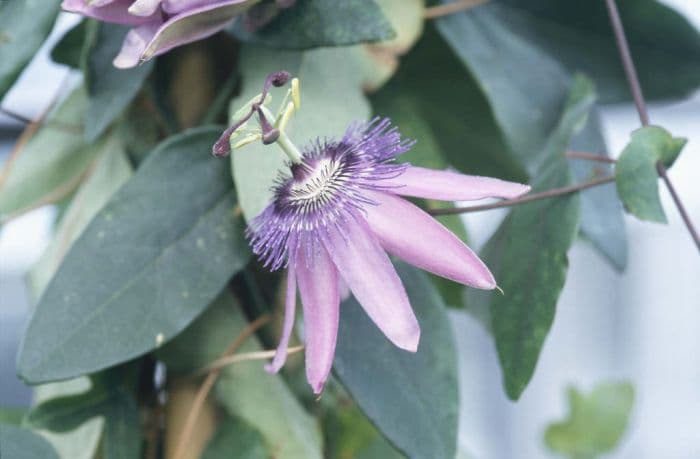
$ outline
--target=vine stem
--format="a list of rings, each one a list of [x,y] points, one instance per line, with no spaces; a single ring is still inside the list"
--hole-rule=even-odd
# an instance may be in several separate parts
[[[487,2],[489,0],[455,0],[454,2],[446,4],[431,7],[424,9],[424,19],[433,19],[457,13],[480,5]]]
[[[488,204],[464,207],[459,207],[436,209],[427,210],[429,213],[434,216],[459,214],[475,212],[514,206],[539,200],[548,199],[573,193],[616,181],[614,176],[605,176],[582,183],[535,193],[528,194],[521,197]]]
[[[195,375],[198,375],[222,368],[232,364],[245,361],[264,360],[274,357],[277,351],[275,350],[267,350],[263,351],[257,351],[226,356],[218,359],[195,373]],[[299,352],[305,349],[303,345],[288,347],[286,350],[287,355],[291,355]]]
[[[596,161],[605,163],[610,164],[615,164],[617,161],[614,159],[600,154],[583,152],[574,151],[570,151],[566,153],[566,157],[572,159],[580,159],[585,160]]]
[[[636,69],[630,50],[617,5],[615,0],[605,0],[609,15],[611,24],[622,63],[623,67],[642,126],[648,126],[650,121],[646,103]],[[666,168],[661,162],[657,162],[656,166],[658,175],[662,178],[687,228],[699,251],[700,251],[700,237],[669,177]]]
[[[174,459],[178,459],[182,457],[192,433],[201,410],[208,395],[218,378],[221,372],[221,368],[215,368],[209,373],[200,387],[196,395],[189,414],[186,420],[178,443],[173,456]],[[270,320],[270,315],[263,315],[252,322],[240,333],[222,355],[222,358],[230,355],[236,352],[245,341],[249,337]]]

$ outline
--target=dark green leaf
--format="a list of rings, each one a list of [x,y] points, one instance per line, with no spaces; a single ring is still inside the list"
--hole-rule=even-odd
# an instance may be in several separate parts
[[[627,261],[627,241],[622,207],[618,198],[613,184],[607,184],[590,189],[581,193],[581,232],[610,262],[617,270],[621,271],[625,269]],[[606,148],[597,111],[593,109],[584,129],[572,139],[571,147],[572,151],[593,152],[606,156]],[[590,180],[596,176],[613,175],[612,166],[604,163],[576,159],[569,161],[571,170],[576,182],[580,183]]]
[[[447,162],[464,172],[475,174],[494,176],[517,181],[525,181],[527,177],[523,169],[509,152],[488,102],[474,78],[465,70],[432,27],[427,27],[425,33],[415,48],[404,58],[397,74],[380,90],[371,96],[371,102],[376,115],[391,117],[404,135],[417,140],[417,145],[400,159],[432,168],[444,168]]]
[[[168,139],[153,152],[129,181],[109,201],[74,244],[40,301],[26,331],[19,358],[19,373],[26,380],[33,383],[63,379],[96,371],[130,359],[149,351],[176,335],[201,313],[233,275],[247,263],[250,253],[243,236],[243,224],[236,211],[236,200],[226,163],[210,157],[210,151],[220,129],[202,128]]]
[[[497,2],[490,2],[466,12],[447,16],[437,21],[439,31],[475,78],[490,104],[497,122],[510,149],[531,174],[537,170],[541,161],[540,155],[551,131],[557,124],[562,103],[566,98],[569,82],[569,75],[556,61],[520,37],[517,29],[513,28],[503,17],[512,11]]]
[[[558,123],[561,107],[565,103],[571,83],[570,73],[535,40],[540,32],[541,26],[532,10],[541,13],[556,4],[565,3],[572,9],[574,1],[552,2],[548,0],[538,0],[535,6],[521,2],[514,6],[507,0],[499,0],[476,8],[466,13],[455,14],[437,21],[439,30],[477,80],[492,108],[497,121],[511,150],[530,174],[534,174],[541,165],[541,156],[550,133]],[[617,266],[624,265],[624,249],[625,231],[619,211],[614,206],[609,188],[586,194],[582,228],[584,235],[594,242],[595,246]],[[605,148],[598,124],[592,120],[579,146]],[[601,45],[594,47],[582,47],[575,52],[578,59],[587,50],[597,52]],[[591,171],[589,167],[577,166],[577,178]],[[581,36],[572,34],[565,37],[556,35],[555,43],[565,42],[570,37]],[[602,224],[609,233],[601,235]],[[586,2],[584,8],[592,3]]]
[[[615,171],[617,190],[619,196],[628,212],[643,220],[665,223],[666,219],[658,192],[658,178],[656,164],[660,161],[667,165],[672,164],[686,143],[685,139],[672,137],[670,133],[661,127],[649,126],[640,129],[632,133],[631,140],[622,153],[616,164]]]
[[[59,42],[53,48],[51,52],[51,58],[54,62],[68,66],[76,69],[80,68],[83,62],[88,25],[87,21],[83,20],[63,35]]]
[[[121,367],[95,376],[93,384],[87,392],[53,398],[38,404],[30,413],[27,420],[33,427],[54,432],[68,432],[73,431],[95,417],[102,417],[104,421],[104,432],[102,444],[105,459],[129,459],[139,457],[140,443],[140,425],[138,407],[133,397],[125,387],[127,373]]]
[[[141,457],[141,430],[138,407],[133,397],[125,392],[119,392],[103,407],[102,414],[105,419],[105,425],[102,445],[104,459],[129,459]]]
[[[541,66],[561,65],[569,74],[580,71],[590,75],[598,86],[603,102],[612,102],[630,99],[630,94],[614,42],[607,11],[604,2],[583,2],[575,0],[496,0],[465,13],[451,16],[440,20],[440,27],[448,23],[465,27],[462,32],[477,40],[459,45],[476,50],[484,44],[500,51],[498,59],[494,59],[495,65],[503,65],[516,71],[502,73],[505,79],[525,79],[532,83]],[[669,7],[655,0],[623,0],[617,2],[645,95],[651,98],[671,98],[682,97],[690,93],[700,85],[700,36],[688,20]],[[528,64],[525,60],[506,61],[508,53],[514,52],[522,57],[531,55],[537,59]],[[483,53],[482,58],[490,59],[495,54]],[[543,80],[542,84],[550,83],[557,85],[554,81]],[[492,38],[498,39],[489,45],[486,41]]]
[[[54,22],[59,10],[59,0],[32,0],[16,1],[12,0],[0,2],[0,100],[12,86],[21,72],[33,57],[52,29]]]
[[[232,115],[243,105],[258,94],[267,74],[284,68],[301,79],[301,100],[302,108],[292,119],[288,129],[290,137],[300,149],[317,138],[330,137],[340,138],[352,122],[369,118],[369,108],[361,89],[364,69],[358,67],[357,48],[342,48],[324,49],[305,52],[282,52],[248,46],[242,49],[240,68],[243,72],[243,90],[232,106]],[[271,187],[280,172],[285,169],[286,155],[275,145],[264,146],[260,141],[233,151],[231,163],[242,210],[246,219],[251,219],[260,213],[272,199]],[[281,99],[284,93],[279,90],[272,95]],[[272,108],[277,106],[273,99]]]
[[[519,206],[514,209],[482,251],[482,257],[492,270],[499,285],[504,291],[503,295],[483,292],[476,296],[480,301],[490,297],[491,329],[494,335],[501,364],[506,392],[511,399],[519,398],[532,376],[543,344],[553,320],[557,301],[565,280],[568,265],[567,252],[577,233],[579,220],[579,197],[573,194],[562,197],[537,201]],[[535,192],[569,185],[572,177],[564,154],[573,134],[582,128],[595,99],[591,83],[580,77],[574,85],[569,99],[562,113],[560,122],[540,155],[541,163],[532,185]]]
[[[451,326],[441,299],[426,277],[417,270],[402,264],[398,269],[421,327],[421,341],[418,352],[413,354],[397,348],[383,336],[354,299],[347,300],[341,307],[340,327],[334,367],[336,373],[359,406],[383,434],[400,450],[410,458],[437,457],[454,457],[456,452],[458,411],[458,384],[455,349]]]
[[[105,23],[99,25],[92,47],[89,51],[86,64],[86,78],[90,100],[85,116],[85,136],[88,141],[93,141],[120,115],[136,95],[153,68],[153,62],[149,61],[130,69],[119,69],[114,67],[112,62],[120,50],[125,36],[128,31],[126,27]]]
[[[202,455],[202,459],[266,459],[271,456],[267,451],[265,446],[264,439],[259,431],[240,420],[229,418],[220,423],[215,436],[211,439]]]
[[[36,299],[39,297],[58,268],[69,248],[96,214],[116,191],[132,175],[132,168],[124,152],[120,139],[112,135],[107,138],[99,141],[94,147],[98,151],[84,181],[73,197],[58,225],[53,239],[29,274],[29,283]]]
[[[42,435],[49,440],[61,458],[69,459],[94,459],[103,433],[104,421],[101,417],[89,417],[78,428],[65,432],[55,432],[43,430]],[[54,399],[87,393],[92,388],[92,384],[87,377],[80,377],[69,380],[36,386],[34,392],[36,405],[34,409],[38,409],[44,403]],[[88,417],[93,415],[87,412]]]
[[[351,400],[342,397],[335,402],[324,417],[323,427],[326,438],[326,456],[330,459],[345,459],[349,458],[362,459],[394,459],[404,457],[378,431],[375,427]],[[324,394],[324,400],[328,401],[327,396]]]
[[[573,459],[592,459],[609,452],[615,448],[626,430],[634,402],[634,388],[629,382],[599,384],[587,397],[571,386],[568,391],[569,415],[567,419],[549,426],[545,434],[545,442],[550,449],[557,453],[565,455]]]
[[[80,88],[74,91],[49,117],[36,134],[18,152],[15,160],[7,163],[4,170],[5,178],[0,184],[0,222],[10,219],[36,207],[55,202],[69,195],[80,183],[83,176],[99,150],[99,145],[85,145],[80,129],[84,110],[87,102],[84,90]]]
[[[113,395],[102,387],[94,387],[86,392],[78,394],[54,398],[39,404],[29,412],[27,420],[32,427],[39,429],[44,429],[56,432],[72,431],[89,419],[102,414],[103,407],[109,403]]]
[[[243,420],[255,428],[264,436],[268,451],[274,452],[277,456],[292,459],[318,459],[322,458],[321,437],[316,421],[302,407],[280,376],[267,373],[259,360],[230,365],[223,370],[215,388],[216,396],[230,414]],[[249,325],[239,305],[229,292],[223,292],[209,309],[179,336],[158,351],[158,355],[170,369],[180,372],[191,372],[199,369],[219,358],[232,341]],[[248,338],[238,352],[256,352],[262,349],[256,338]]]
[[[16,427],[6,424],[0,424],[0,457],[11,459],[59,459],[59,457],[49,442],[38,434],[26,429]]]
[[[235,34],[244,40],[276,48],[289,49],[305,49],[328,46],[343,46],[366,42],[372,42],[390,39],[395,35],[391,25],[384,16],[381,9],[374,0],[347,0],[340,2],[333,0],[298,0],[293,8],[282,10],[276,18],[256,32],[249,32],[247,24],[239,21],[235,29]],[[264,16],[272,5],[262,5],[254,11]]]

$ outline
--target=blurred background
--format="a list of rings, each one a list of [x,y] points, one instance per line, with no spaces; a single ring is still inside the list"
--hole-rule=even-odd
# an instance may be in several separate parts
[[[629,261],[625,274],[618,274],[583,241],[578,241],[570,252],[570,270],[551,333],[546,340],[533,380],[518,403],[508,402],[502,387],[497,355],[491,338],[478,322],[463,312],[453,312],[455,334],[460,348],[461,400],[460,446],[476,458],[550,458],[542,439],[547,424],[567,417],[566,388],[571,384],[587,392],[598,382],[628,380],[635,385],[636,397],[631,424],[618,449],[607,458],[700,458],[700,258],[665,188],[660,189],[669,221],[668,225],[648,224],[628,217]],[[42,207],[0,228],[0,405],[21,407],[29,405],[32,392],[14,377],[15,353],[30,307],[23,276],[40,255],[49,240],[55,209]],[[700,93],[685,101],[650,106],[651,122],[661,124],[675,135],[689,138],[689,143],[670,174],[693,220],[700,225],[700,187],[697,173],[700,169]],[[40,115],[68,76],[68,70],[51,63],[46,53],[54,41],[74,24],[74,17],[62,17],[51,39],[2,103],[2,107],[32,119]],[[632,104],[603,108],[602,117],[610,154],[617,156],[629,139],[629,133],[640,125]],[[475,248],[482,246],[505,213],[492,211],[466,216]],[[0,164],[4,161],[24,125],[0,113]],[[700,27],[700,2],[665,0]]]

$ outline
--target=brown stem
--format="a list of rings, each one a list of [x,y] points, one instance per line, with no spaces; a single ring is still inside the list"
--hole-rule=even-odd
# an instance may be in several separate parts
[[[487,2],[489,0],[455,0],[454,2],[446,4],[431,7],[424,9],[424,19],[433,19],[449,15],[475,7]]]
[[[691,220],[678,194],[667,173],[666,169],[661,162],[657,162],[657,171],[659,175],[663,180],[689,232],[699,251],[700,251],[700,236]]]
[[[200,387],[197,393],[182,431],[178,445],[172,459],[178,459],[182,457],[196,423],[199,414],[209,393],[213,387],[221,372],[221,368],[216,368],[209,373]],[[240,333],[226,350],[222,354],[222,358],[235,353],[245,341],[249,337],[257,330],[270,320],[270,315],[263,315],[252,322]]]
[[[615,176],[606,176],[583,183],[549,190],[537,193],[528,194],[518,198],[500,201],[495,203],[464,207],[445,208],[428,210],[431,215],[448,215],[468,213],[489,210],[498,208],[509,207],[543,199],[547,199],[576,192],[604,184],[614,182]]]
[[[605,0],[616,42],[624,70],[639,116],[642,125],[645,126],[649,125],[650,121],[645,100],[634,62],[630,52],[629,46],[624,29],[615,0]],[[697,231],[675,189],[668,175],[665,167],[661,162],[657,162],[657,171],[668,189],[679,212],[687,228],[699,251],[700,251],[700,236]]]
[[[611,164],[615,164],[617,161],[614,159],[600,154],[583,152],[570,151],[566,153],[567,158],[574,159],[581,159],[585,160],[596,161]]]
[[[215,370],[223,368],[232,364],[246,361],[259,360],[263,360],[271,358],[276,354],[277,350],[267,350],[265,351],[257,351],[239,354],[225,356],[216,360],[202,369],[196,372],[195,376]],[[304,349],[303,345],[288,347],[286,350],[287,355],[291,355],[300,352]]]
[[[13,111],[5,108],[4,107],[0,107],[0,113],[2,113],[11,118],[24,124],[30,124],[35,122],[31,119]]]

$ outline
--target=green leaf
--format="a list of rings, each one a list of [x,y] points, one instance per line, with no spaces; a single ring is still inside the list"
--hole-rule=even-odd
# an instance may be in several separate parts
[[[402,64],[397,73],[383,88],[370,97],[375,115],[391,117],[404,135],[417,140],[417,145],[399,159],[431,168],[444,168],[448,162],[463,172],[492,176],[518,181],[526,181],[527,175],[508,150],[488,102],[474,78],[463,68],[433,27],[428,26],[423,36],[414,49],[402,59]]]
[[[274,452],[276,456],[292,459],[314,459],[323,457],[320,432],[315,421],[303,408],[279,376],[268,374],[260,361],[250,361],[227,366],[222,372],[215,388],[216,396],[230,414],[239,418],[258,430],[264,436],[268,451]],[[248,324],[237,301],[228,292],[224,292],[210,308],[178,337],[158,351],[158,355],[172,371],[189,372],[199,369],[219,358],[235,337],[243,331]],[[240,349],[240,353],[258,351],[262,349],[256,338],[249,338]]]
[[[330,459],[361,458],[381,457],[386,459],[398,457],[403,457],[378,431],[356,405],[350,400],[343,397],[334,402],[324,416],[323,428],[326,440],[326,456]],[[384,449],[384,454],[380,456],[373,453],[379,449]]]
[[[495,119],[502,131],[509,149],[527,169],[530,174],[537,170],[539,162],[537,155],[542,152],[550,132],[558,122],[561,104],[566,98],[569,76],[559,64],[530,43],[522,40],[518,33],[506,20],[511,10],[496,2],[474,8],[467,12],[450,15],[436,20],[439,31],[477,81],[492,108]]]
[[[30,425],[34,427],[60,433],[73,431],[98,416],[104,419],[103,451],[105,459],[134,458],[140,456],[140,435],[138,407],[132,395],[128,393],[125,385],[127,372],[120,368],[96,376],[91,387],[88,391],[75,394],[56,397],[40,403],[31,411],[27,419]]]
[[[630,94],[614,41],[608,14],[604,2],[582,2],[574,0],[536,0],[525,2],[518,0],[495,0],[466,13],[453,15],[439,20],[440,26],[449,23],[472,28],[462,31],[479,41],[460,44],[475,49],[485,44],[501,51],[493,63],[510,67],[512,63],[522,70],[502,77],[513,79],[522,78],[531,82],[542,65],[548,66],[554,64],[563,68],[569,75],[579,71],[591,76],[598,88],[603,102],[616,102],[630,99]],[[630,46],[642,84],[645,95],[653,99],[679,98],[688,95],[700,85],[700,35],[687,19],[669,7],[655,0],[623,0],[617,2]],[[522,58],[510,63],[505,60],[512,50],[524,57],[531,52],[537,58],[529,65]],[[492,53],[483,53],[484,58],[494,57]],[[486,43],[490,38],[497,38],[496,42]]]
[[[615,168],[617,192],[627,211],[642,220],[665,223],[666,219],[658,192],[658,177],[656,165],[659,161],[669,167],[680,153],[686,143],[686,139],[673,137],[669,132],[659,126],[648,126],[632,132],[631,141],[625,148],[619,158]]]
[[[97,29],[94,42],[87,56],[86,69],[86,78],[90,100],[85,116],[85,136],[88,142],[93,141],[102,134],[107,127],[120,115],[136,95],[153,68],[153,61],[148,61],[130,69],[118,69],[113,66],[112,61],[119,52],[128,29],[127,27],[103,23]]]
[[[33,57],[50,32],[59,10],[59,0],[25,0],[23,1],[8,1],[0,3],[0,101],[12,86],[17,78]]]
[[[245,103],[259,93],[266,76],[271,72],[285,69],[301,79],[301,111],[293,116],[289,129],[290,137],[300,149],[316,139],[326,137],[341,137],[351,122],[368,119],[369,107],[362,93],[363,69],[358,67],[357,48],[345,48],[323,49],[305,52],[284,52],[246,46],[241,49],[241,61],[239,65],[243,74],[243,88],[241,93],[233,102],[231,111],[232,115]],[[286,158],[277,145],[264,146],[259,141],[233,152],[231,164],[243,214],[249,220],[259,214],[272,199],[271,188],[279,173],[285,169]],[[272,96],[282,97],[283,91],[277,90]],[[274,98],[271,106],[276,107]]]
[[[103,387],[94,387],[86,392],[53,398],[40,403],[32,409],[27,418],[27,422],[33,427],[39,429],[44,429],[54,432],[65,432],[74,430],[88,420],[101,414],[103,406],[109,403],[112,394]]]
[[[151,350],[176,335],[201,313],[234,274],[247,263],[250,253],[243,235],[243,224],[236,212],[236,199],[225,163],[212,159],[209,152],[220,130],[202,127],[171,138],[156,148],[129,181],[113,196],[76,241],[42,297],[25,333],[19,356],[19,373],[27,382],[36,383],[64,379],[96,371],[133,358]]]
[[[16,408],[0,407],[0,424],[7,424],[15,426],[19,426],[21,425],[26,414],[26,410],[20,408]]]
[[[70,247],[97,213],[115,192],[120,187],[128,180],[132,173],[131,166],[121,144],[120,139],[113,135],[96,143],[93,148],[97,150],[96,159],[83,183],[73,198],[61,220],[51,242],[29,274],[29,283],[36,299],[38,298],[50,281]]]
[[[618,271],[623,271],[627,263],[627,241],[622,208],[613,184],[607,184],[592,188],[581,193],[581,232],[607,259]],[[596,110],[592,110],[585,127],[572,140],[570,147],[573,151],[596,152],[607,156],[605,142],[603,138],[600,120]],[[613,175],[612,165],[586,160],[572,159],[568,162],[576,182],[580,183],[590,180],[596,176]]]
[[[513,400],[518,399],[532,377],[543,344],[555,316],[556,304],[564,284],[568,265],[567,252],[578,230],[579,218],[579,195],[572,194],[561,197],[536,201],[519,206],[512,211],[482,251],[482,258],[491,269],[504,294],[481,292],[470,295],[477,304],[490,300],[491,329],[494,335],[502,369],[506,393]],[[572,136],[582,128],[595,99],[591,82],[580,77],[575,83],[558,125],[540,155],[541,165],[532,184],[534,193],[569,185],[572,179],[565,153]]]
[[[59,433],[42,429],[41,434],[53,445],[61,459],[93,459],[97,452],[105,421],[99,417],[93,417],[85,420],[77,429]],[[92,386],[90,381],[86,376],[65,381],[37,386],[34,392],[37,408],[49,400],[81,394],[86,394]]]
[[[51,58],[54,62],[68,66],[77,69],[81,67],[86,49],[85,43],[88,31],[88,21],[83,20],[64,34],[58,42],[53,48],[51,52]]]
[[[548,447],[554,452],[565,455],[573,459],[592,459],[613,450],[619,442],[627,427],[634,402],[634,387],[628,382],[599,384],[588,396],[583,394],[573,387],[568,388],[569,414],[567,419],[550,425],[547,429],[545,435],[545,441]]]
[[[139,410],[135,400],[130,394],[120,391],[103,408],[102,414],[105,419],[105,426],[103,438],[103,459],[128,459],[141,457],[141,434],[139,414]]]
[[[16,159],[8,162],[3,172],[7,176],[0,184],[0,222],[3,222],[39,206],[55,202],[69,195],[80,183],[84,174],[95,157],[96,150],[93,146],[85,145],[80,130],[83,114],[86,104],[86,96],[83,88],[74,91],[48,118],[36,134],[17,152]]]
[[[5,424],[0,424],[0,457],[4,458],[19,459],[59,459],[59,457],[48,441],[36,433],[29,430]]]
[[[202,455],[202,459],[268,459],[270,456],[265,447],[264,439],[259,431],[239,419],[228,418],[220,423],[216,433],[207,445]]]
[[[582,2],[551,0],[537,0],[533,2],[516,2],[509,0],[496,0],[463,13],[454,14],[437,20],[438,29],[477,81],[492,108],[496,120],[512,153],[519,159],[521,165],[533,176],[540,166],[542,154],[551,132],[558,124],[561,108],[566,101],[571,85],[571,74],[580,67],[565,68],[555,52],[553,57],[544,47],[543,41],[554,47],[574,41],[578,44],[571,52],[577,63],[587,61],[609,50],[615,53],[612,37],[608,43],[580,44],[588,37],[586,27],[568,29],[555,22],[542,20],[538,15],[550,14],[566,25],[565,19],[576,24],[588,21],[588,9],[599,11],[604,5],[599,2]],[[586,194],[582,226],[583,232],[608,259],[618,266],[624,265],[624,242],[612,243],[625,240],[625,230],[620,211],[612,208],[612,194],[609,188]],[[594,123],[588,128],[588,139],[603,141],[599,126]],[[558,15],[570,10],[587,10],[561,19],[549,10],[556,10]],[[606,237],[600,235],[601,221],[605,223]],[[602,78],[597,81],[604,88],[609,80]],[[609,31],[609,22],[605,16],[604,30]],[[619,68],[617,59],[610,67]],[[586,173],[583,165],[576,172]],[[583,143],[594,147],[594,141]],[[539,38],[550,32],[546,40]]]
[[[398,269],[421,327],[421,340],[418,352],[414,354],[397,348],[383,336],[354,299],[347,300],[341,307],[341,318],[334,367],[335,372],[364,413],[395,446],[409,457],[454,457],[456,452],[458,412],[458,381],[455,347],[450,322],[440,297],[425,275],[414,268],[401,264]]]
[[[391,25],[384,16],[382,10],[374,0],[346,0],[342,2],[331,0],[297,0],[294,7],[282,10],[270,23],[253,33],[248,31],[245,23],[239,21],[235,29],[235,34],[243,40],[279,49],[305,49],[328,46],[343,46],[366,42],[374,42],[393,38],[395,34]],[[266,8],[268,4],[261,7]]]

